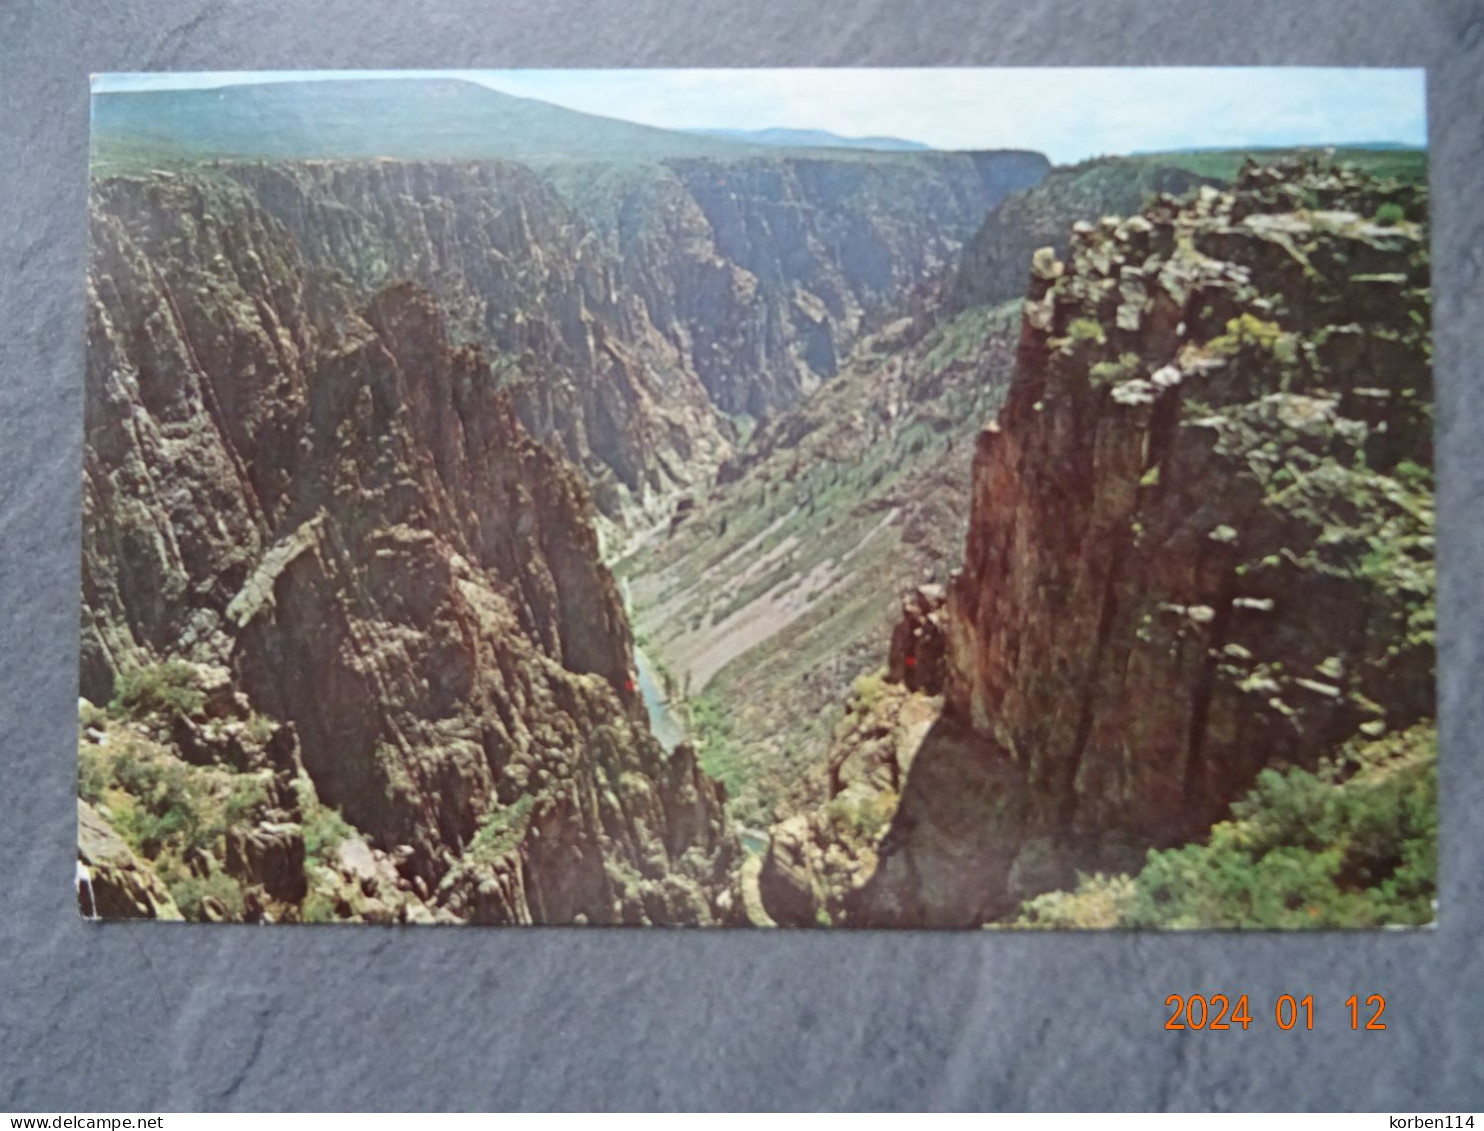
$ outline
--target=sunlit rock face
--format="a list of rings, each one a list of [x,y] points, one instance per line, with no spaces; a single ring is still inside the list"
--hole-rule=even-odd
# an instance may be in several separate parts
[[[1021,897],[1071,882],[1076,871],[1136,869],[1144,849],[1201,835],[1267,766],[1311,766],[1349,737],[1404,728],[1434,711],[1431,393],[1425,191],[1317,166],[1249,169],[1230,193],[1204,188],[1186,205],[1164,197],[1131,219],[1076,225],[1065,262],[1048,251],[1036,256],[1014,383],[998,419],[982,432],[974,458],[972,514],[963,570],[948,587],[944,738],[918,752],[874,877],[852,904],[854,922],[968,924],[1006,913]]]
[[[277,783],[225,838],[224,868],[262,891],[270,913],[291,916],[306,894],[298,803],[285,793],[302,766],[317,793],[394,862],[402,880],[446,917],[488,921],[715,922],[729,915],[728,873],[734,848],[715,788],[683,745],[667,757],[650,734],[634,681],[631,637],[616,586],[600,560],[589,493],[577,470],[531,435],[481,349],[451,344],[438,303],[417,283],[390,282],[366,300],[342,278],[314,269],[287,230],[239,187],[206,178],[160,176],[109,182],[95,196],[89,324],[82,689],[93,702],[108,702],[123,672],[172,657],[190,662],[182,679],[200,686],[202,665],[224,668],[243,697],[238,726],[292,727],[293,756],[239,767]],[[179,735],[159,731],[150,757],[216,759],[188,707]]]

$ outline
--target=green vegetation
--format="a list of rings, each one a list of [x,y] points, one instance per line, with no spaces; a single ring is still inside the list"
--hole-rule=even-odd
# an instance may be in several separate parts
[[[1245,310],[1239,317],[1228,320],[1225,334],[1212,338],[1206,346],[1212,353],[1222,356],[1235,356],[1245,348],[1269,353],[1274,352],[1284,332],[1277,323],[1260,319]]]
[[[1198,176],[1225,182],[1233,181],[1244,162],[1250,159],[1265,164],[1321,152],[1317,148],[1286,147],[1267,149],[1226,149],[1175,151],[1115,159],[1151,166],[1181,169]],[[1354,165],[1375,176],[1408,181],[1425,181],[1427,169],[1427,150],[1398,147],[1362,147],[1341,146],[1334,149],[1335,160]]]
[[[243,917],[245,904],[242,885],[234,878],[221,871],[215,871],[202,877],[187,873],[169,884],[171,894],[183,916],[189,921],[200,921],[203,917],[203,901],[209,897],[225,909],[224,918],[229,921],[238,921]]]
[[[1092,365],[1089,371],[1089,377],[1095,385],[1110,385],[1129,379],[1139,372],[1140,360],[1136,354],[1126,351],[1115,361],[1101,361]]]
[[[227,773],[190,765],[127,730],[114,730],[106,746],[87,742],[80,745],[80,795],[91,803],[106,805],[117,832],[136,850],[151,860],[165,854],[183,857],[193,849],[213,850],[229,826],[250,820],[254,811],[267,803],[264,776]]]
[[[190,663],[176,659],[122,671],[117,678],[114,697],[109,706],[111,714],[143,720],[153,715],[168,719],[178,716],[194,717],[200,713],[204,704],[204,695],[196,685],[195,669]]]
[[[321,803],[308,777],[301,774],[294,783],[296,794],[301,812],[306,858],[309,863],[328,867],[337,847],[356,832],[337,810]]]
[[[537,795],[528,793],[522,795],[510,805],[497,806],[488,813],[469,845],[465,854],[467,858],[477,863],[491,864],[501,859],[517,848],[525,836]]]
[[[321,924],[341,921],[341,917],[337,912],[337,901],[330,893],[318,887],[312,887],[301,906],[301,921],[310,924]]]
[[[707,774],[724,785],[730,798],[738,796],[749,780],[750,773],[741,749],[734,736],[732,717],[723,702],[713,694],[703,693],[687,700],[685,706],[687,729],[695,746],[700,764]]]
[[[1067,329],[1068,340],[1074,343],[1090,342],[1101,345],[1106,343],[1106,335],[1102,324],[1095,319],[1086,317],[1079,317],[1072,320]]]
[[[203,874],[199,865],[203,859],[219,861],[225,856],[224,837],[230,827],[254,823],[268,806],[268,772],[242,774],[215,767],[194,766],[180,760],[170,749],[149,740],[128,725],[109,724],[102,743],[86,740],[79,744],[79,795],[104,813],[119,836],[160,877],[187,918],[197,918],[203,897],[213,896],[237,918],[242,910],[241,884],[215,867]]]
[[[885,672],[878,672],[861,676],[854,680],[852,687],[855,697],[850,709],[862,714],[870,710],[880,699],[884,691]]]
[[[839,833],[848,839],[872,843],[885,831],[898,807],[898,795],[891,789],[870,792],[859,798],[854,797],[848,792],[831,800],[825,807],[826,815]]]
[[[254,744],[261,746],[265,745],[271,740],[277,729],[273,721],[266,716],[254,712],[247,719],[245,723],[245,731],[248,737]]]
[[[823,780],[810,770],[824,756],[854,677],[877,667],[898,612],[894,595],[935,576],[939,567],[961,552],[967,524],[967,470],[979,429],[999,410],[1012,367],[1023,302],[1017,298],[998,307],[976,307],[944,320],[905,347],[893,333],[867,338],[834,379],[759,436],[756,463],[702,504],[682,529],[617,564],[632,586],[634,619],[651,662],[673,665],[682,694],[688,691],[682,674],[698,651],[724,650],[730,630],[787,618],[787,625],[711,674],[691,715],[718,725],[696,741],[705,767],[727,784],[730,810],[744,824],[770,824],[777,805]]]
[[[1076,220],[1093,221],[1103,216],[1128,216],[1140,210],[1151,196],[1160,193],[1182,196],[1204,182],[1224,185],[1234,182],[1244,161],[1273,162],[1319,151],[1288,148],[1184,151],[1095,158],[1053,169],[1039,185],[1010,195],[990,215],[967,247],[949,299],[954,308],[961,309],[1023,296],[1034,250],[1048,245],[1065,255],[1069,228]],[[1398,148],[1339,147],[1335,152],[1336,161],[1352,164],[1372,174],[1408,182],[1426,181],[1427,151]]]
[[[1315,771],[1266,769],[1245,799],[1234,805],[1232,819],[1216,824],[1206,842],[1151,853],[1137,877],[1084,877],[1075,892],[1054,892],[1024,904],[1018,925],[1062,927],[1101,926],[1199,928],[1370,927],[1393,924],[1423,925],[1432,921],[1437,869],[1436,731],[1427,725],[1403,733],[1351,744],[1340,757]]]
[[[1010,331],[1017,327],[1021,313],[1022,302],[1016,299],[996,306],[980,305],[964,310],[951,319],[936,326],[929,334],[925,342],[927,351],[915,372],[920,380],[922,376],[935,376],[954,363],[971,359],[981,348],[986,337],[993,333]]]
[[[1379,225],[1390,227],[1402,222],[1406,217],[1404,208],[1396,202],[1384,202],[1377,210],[1373,220]]]

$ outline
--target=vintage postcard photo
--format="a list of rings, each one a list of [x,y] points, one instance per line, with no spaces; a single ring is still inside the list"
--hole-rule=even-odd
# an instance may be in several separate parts
[[[973,928],[1380,928],[1435,920],[1437,840],[1433,423],[1426,125],[1420,69],[1033,69],[320,72],[95,75],[92,89],[76,893],[83,916],[219,922]]]

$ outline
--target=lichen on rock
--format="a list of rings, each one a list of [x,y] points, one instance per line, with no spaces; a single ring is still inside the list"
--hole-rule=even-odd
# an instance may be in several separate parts
[[[973,504],[963,572],[950,585],[947,606],[946,746],[920,749],[872,879],[851,899],[852,921],[884,924],[985,921],[1075,876],[1135,868],[1144,851],[1201,837],[1269,766],[1312,767],[1355,734],[1405,729],[1434,715],[1431,395],[1425,190],[1313,163],[1248,167],[1230,192],[1207,187],[1185,202],[1158,196],[1137,219],[1074,228],[1065,262],[1033,271],[1015,379],[994,430],[983,433],[973,463]],[[977,807],[963,799],[982,780],[991,792]],[[1386,204],[1402,214],[1383,226],[1371,218]]]

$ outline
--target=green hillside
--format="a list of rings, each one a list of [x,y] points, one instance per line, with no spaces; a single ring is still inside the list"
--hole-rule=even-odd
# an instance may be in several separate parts
[[[404,159],[501,158],[534,161],[580,155],[589,160],[656,160],[681,157],[743,157],[759,149],[737,140],[668,131],[568,110],[549,103],[510,96],[461,79],[371,79],[315,82],[271,82],[218,88],[95,94],[92,101],[93,166],[105,171],[207,158],[301,159],[394,157]]]
[[[1154,166],[1180,168],[1199,176],[1226,182],[1233,181],[1243,162],[1250,158],[1264,163],[1288,159],[1323,148],[1317,145],[1312,147],[1221,149],[1204,149],[1132,155],[1125,160]],[[1333,146],[1336,158],[1375,176],[1392,177],[1406,181],[1424,181],[1427,174],[1427,150],[1392,145],[1377,144],[1370,146]]]

